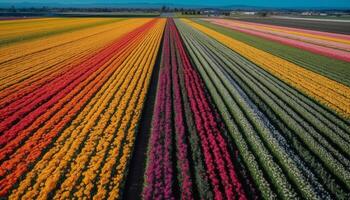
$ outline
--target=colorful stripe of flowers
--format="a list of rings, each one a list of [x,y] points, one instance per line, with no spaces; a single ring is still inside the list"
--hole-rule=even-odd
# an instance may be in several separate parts
[[[346,85],[346,62],[308,52],[303,49],[320,54],[341,59],[349,49],[350,36],[291,28],[211,18],[205,20],[238,30],[234,31],[202,20],[149,18],[71,18],[45,18],[22,20],[0,20],[0,45],[0,64],[0,199],[231,199],[312,199],[317,200],[350,199],[350,88],[337,82],[342,79]]]
[[[24,95],[5,104],[1,128],[3,132],[1,136],[1,196],[6,195],[23,174],[30,174],[25,177],[34,185],[31,190],[23,189],[28,187],[26,179],[22,183],[17,190],[12,192],[12,197],[19,196],[35,198],[43,198],[57,190],[60,175],[58,171],[54,177],[47,176],[47,170],[42,169],[43,165],[36,162],[39,157],[50,156],[52,152],[57,152],[56,157],[60,155],[57,148],[50,148],[53,146],[61,145],[65,143],[55,143],[61,138],[73,135],[76,124],[72,119],[78,119],[84,109],[91,110],[91,102],[97,98],[96,94],[106,91],[100,89],[107,87],[114,89],[119,89],[110,81],[123,69],[138,65],[143,68],[135,68],[134,74],[140,76],[140,84],[134,83],[136,90],[129,88],[135,102],[129,101],[127,96],[120,96],[123,92],[127,93],[127,82],[123,83],[125,89],[119,91],[119,99],[115,96],[109,96],[122,105],[131,107],[120,110],[113,120],[126,121],[132,121],[136,124],[145,94],[145,87],[147,89],[151,70],[155,61],[155,57],[162,33],[164,20],[139,19],[132,22],[121,31],[119,35],[113,35],[116,39],[111,43],[72,66],[62,71],[62,76],[57,76],[44,84],[28,88],[31,92]],[[109,127],[110,132],[119,126],[126,138],[115,141],[122,147],[117,152],[124,152],[121,156],[125,162],[118,161],[119,176],[123,175],[130,156],[135,129],[127,124],[112,123],[115,127]],[[75,132],[79,134],[89,134],[93,137],[90,126],[103,127],[108,120],[101,115],[96,115],[95,123],[80,123],[81,127],[86,132]],[[113,111],[118,104],[108,101],[102,101]],[[49,162],[58,170],[57,163],[51,159],[42,159],[41,162]],[[119,178],[112,182],[118,190],[123,180]],[[35,179],[40,186],[38,189],[32,181],[34,177],[40,177]],[[75,154],[80,152],[82,146],[78,142],[77,147]],[[84,148],[92,148],[88,143],[83,143]],[[29,166],[36,163],[39,169],[33,168]],[[64,162],[65,166],[71,168],[71,163]],[[113,190],[113,195],[118,196],[119,192]],[[95,134],[96,138],[102,129],[93,128],[100,131]],[[106,112],[107,116],[111,117],[111,112]],[[105,141],[113,142],[113,137]],[[87,167],[83,167],[80,172],[84,172]],[[136,114],[130,115],[130,109]],[[121,76],[118,81],[125,80]],[[75,142],[83,141],[76,138]],[[45,168],[52,166],[44,164]],[[149,45],[142,45],[145,41]],[[145,52],[152,53],[146,56]],[[66,186],[65,181],[61,187]],[[113,136],[112,133],[105,136]],[[99,169],[104,168],[101,164]],[[42,185],[43,181],[48,184]],[[83,151],[81,155],[86,156]],[[109,178],[113,180],[114,175]],[[75,186],[70,184],[69,188]],[[100,105],[96,101],[96,106]],[[47,148],[49,152],[45,153]],[[73,175],[67,181],[74,177]]]
[[[332,58],[350,62],[350,44],[327,40],[332,37],[327,37],[324,39],[315,38],[314,35],[301,35],[291,34],[296,32],[287,33],[279,31],[284,28],[278,28],[268,29],[263,26],[258,24],[254,25],[247,24],[231,20],[219,19],[209,19],[210,22],[230,28],[241,32],[260,37],[298,48],[329,57]]]
[[[233,50],[239,53],[259,66],[262,67],[279,78],[285,81],[320,102],[330,107],[346,117],[350,117],[350,88],[337,82],[296,65],[271,54],[255,48],[237,40],[231,38],[215,31],[198,24],[184,18],[183,21],[195,28],[207,34],[226,45]]]
[[[203,198],[208,197],[212,194],[214,199],[229,199],[234,198],[243,199],[247,198],[240,179],[236,175],[237,171],[226,140],[223,135],[224,130],[220,124],[220,120],[214,108],[211,106],[203,84],[198,74],[192,66],[182,44],[180,37],[173,20],[168,20],[165,32],[163,45],[161,66],[159,78],[159,86],[158,90],[148,154],[148,163],[145,175],[146,177],[143,195],[144,199],[174,199],[178,197],[174,190],[174,182],[179,181],[180,199],[195,199],[193,192],[194,188],[200,192]],[[199,170],[193,169],[198,176],[191,176],[190,166],[198,163],[191,164],[190,154],[188,150],[194,148],[194,143],[191,144],[191,134],[187,128],[190,125],[187,124],[186,113],[193,113],[193,120],[195,128],[196,137],[200,139],[201,146],[196,149],[200,148],[203,155],[201,162],[203,162],[207,171],[205,174],[199,174]],[[205,189],[201,186],[195,184],[198,183],[197,178],[208,182],[209,188]],[[190,110],[186,110],[183,101],[183,95],[187,98]],[[172,152],[176,152],[176,157],[174,157]],[[174,168],[174,164],[179,169]]]

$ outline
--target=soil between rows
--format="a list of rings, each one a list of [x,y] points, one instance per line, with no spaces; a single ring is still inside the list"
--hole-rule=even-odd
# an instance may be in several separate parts
[[[155,65],[153,70],[149,87],[144,105],[137,132],[134,147],[133,154],[129,164],[129,169],[124,188],[123,195],[122,199],[142,199],[142,192],[144,181],[144,173],[146,168],[147,154],[147,149],[149,137],[151,132],[152,124],[152,119],[155,102],[157,91],[161,58],[163,42],[163,35],[162,38],[159,49],[157,55]]]

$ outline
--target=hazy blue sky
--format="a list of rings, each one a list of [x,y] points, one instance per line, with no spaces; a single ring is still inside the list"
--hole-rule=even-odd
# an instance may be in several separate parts
[[[138,3],[142,2],[151,3],[166,3],[185,4],[208,5],[241,5],[275,7],[301,7],[299,6],[308,7],[343,7],[350,8],[350,0],[0,0],[0,2],[13,2],[11,3],[19,2],[24,2],[47,3],[63,3],[67,4],[72,3],[79,3],[77,4],[85,3],[89,4],[94,3],[133,3],[138,2]]]

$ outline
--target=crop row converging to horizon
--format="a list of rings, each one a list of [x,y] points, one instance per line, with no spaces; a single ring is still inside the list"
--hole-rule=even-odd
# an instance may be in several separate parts
[[[350,35],[239,21],[230,19],[200,18],[191,19],[137,18],[34,18],[19,20],[0,20],[0,197],[12,199],[180,199],[350,199]]]

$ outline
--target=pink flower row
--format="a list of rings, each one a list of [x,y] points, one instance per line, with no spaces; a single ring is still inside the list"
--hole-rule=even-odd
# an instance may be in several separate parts
[[[305,29],[295,28],[282,26],[265,24],[250,22],[240,21],[240,23],[242,23],[252,25],[257,25],[270,28],[283,29],[283,30],[294,31],[303,33],[307,33],[316,35],[320,35],[330,37],[341,39],[350,40],[350,35],[334,33],[318,31]]]
[[[216,24],[225,26],[229,26],[232,28],[241,28],[243,29],[255,31],[268,34],[279,36],[283,38],[287,38],[299,41],[301,41],[326,47],[337,49],[345,51],[350,51],[350,44],[344,43],[337,41],[325,39],[322,39],[314,37],[310,37],[306,35],[305,36],[303,32],[298,32],[299,34],[284,32],[284,29],[281,28],[277,29],[275,28],[272,30],[268,28],[266,30],[263,25],[247,25],[247,24],[234,21],[219,19],[213,19],[209,21],[211,21]]]
[[[197,130],[201,139],[205,160],[211,182],[214,189],[214,194],[216,199],[226,198],[231,199],[236,196],[239,199],[246,199],[246,195],[240,181],[237,177],[235,168],[233,162],[234,157],[231,156],[226,141],[221,134],[220,125],[215,119],[220,116],[212,107],[208,99],[208,96],[205,92],[205,86],[199,75],[191,65],[188,57],[186,56],[185,51],[178,34],[177,35],[178,40],[177,45],[183,59],[185,84],[191,107],[195,119]],[[225,192],[218,191],[220,183],[223,187]]]
[[[177,163],[180,169],[180,181],[181,199],[193,199],[192,188],[192,181],[190,175],[190,169],[188,157],[188,147],[185,141],[186,137],[185,123],[184,118],[183,107],[181,101],[181,94],[178,75],[178,67],[175,54],[174,37],[172,36],[171,29],[172,23],[168,20],[165,31],[164,36],[161,67],[159,85],[157,96],[157,100],[152,129],[150,147],[148,166],[146,171],[147,179],[146,181],[147,185],[144,190],[144,199],[163,198],[174,198],[173,183],[176,177],[172,169],[174,158],[171,157],[172,148],[173,144],[171,139],[175,133],[176,141],[176,147]],[[173,112],[174,114],[174,118],[172,118]]]
[[[305,50],[332,58],[345,61],[350,62],[350,52],[344,51],[338,49],[330,48],[331,47],[342,48],[346,50],[350,50],[350,46],[348,45],[326,41],[325,40],[321,41],[317,40],[313,38],[309,38],[305,39],[306,37],[297,36],[293,36],[293,39],[287,38],[287,36],[283,34],[279,33],[273,33],[273,34],[269,31],[262,31],[261,29],[257,30],[249,28],[249,29],[238,26],[233,23],[227,23],[227,20],[221,21],[218,19],[212,21],[213,23],[245,33],[263,38],[274,41],[291,46]],[[316,40],[319,45],[308,43],[307,42],[316,42]],[[302,39],[306,42],[300,41],[297,39]]]
[[[171,60],[172,71],[173,89],[173,98],[175,113],[175,131],[177,140],[178,160],[179,165],[181,170],[181,178],[182,176],[181,184],[181,188],[182,193],[181,195],[182,199],[192,199],[192,193],[191,189],[192,187],[192,183],[190,175],[190,166],[188,158],[189,154],[187,151],[188,147],[185,141],[187,136],[184,124],[185,124],[184,113],[184,108],[182,104],[181,92],[179,76],[181,75],[179,71],[179,67],[181,67],[177,61],[177,57],[179,57],[178,52],[178,46],[181,42],[177,36],[179,36],[173,19],[169,19],[168,22],[170,28],[171,44],[171,56],[170,54]],[[181,61],[184,58],[180,57]]]
[[[225,138],[221,135],[220,125],[217,121],[218,113],[211,106],[206,93],[204,84],[201,80],[199,75],[191,65],[178,31],[173,20],[168,19],[164,35],[161,69],[159,79],[157,97],[153,119],[151,136],[149,145],[148,164],[146,171],[146,181],[143,193],[144,199],[152,199],[175,198],[174,192],[172,188],[177,176],[171,166],[176,162],[180,170],[179,183],[181,199],[193,199],[192,189],[193,183],[190,174],[190,170],[188,146],[186,139],[188,133],[185,128],[184,111],[181,98],[181,92],[179,76],[183,76],[185,83],[185,88],[194,118],[198,135],[201,140],[201,148],[203,152],[205,165],[215,199],[246,199],[246,195],[240,180],[238,179],[233,162],[234,157],[230,153]],[[171,140],[172,134],[175,134],[176,140],[176,158],[172,157],[169,152],[174,151]]]

